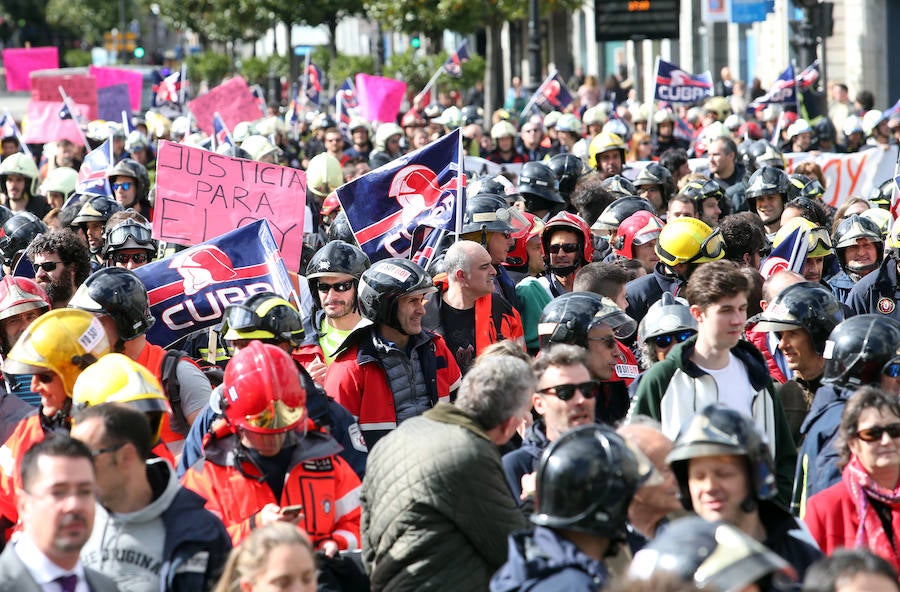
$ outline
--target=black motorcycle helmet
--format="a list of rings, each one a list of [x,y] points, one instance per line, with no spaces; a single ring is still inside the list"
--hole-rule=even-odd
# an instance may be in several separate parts
[[[349,244],[355,245],[357,243],[345,211],[341,210],[335,217],[330,225],[326,234],[326,240],[329,242],[339,240]]]
[[[548,303],[543,310],[538,321],[538,330],[541,349],[545,349],[554,344],[565,344],[576,345],[584,348],[588,348],[588,334],[593,327],[599,324],[605,324],[611,327],[616,337],[622,339],[629,337],[636,329],[636,323],[608,298],[605,299],[592,292],[571,292],[559,296]]]
[[[843,309],[830,290],[819,284],[811,282],[801,282],[789,286],[780,292],[767,309],[755,319],[759,321],[752,330],[756,332],[775,332],[799,329],[805,329],[809,334],[817,355],[823,355],[826,342],[834,328],[844,320]]]
[[[374,323],[384,324],[402,333],[404,332],[397,318],[397,302],[401,296],[433,293],[437,290],[430,275],[418,265],[410,260],[398,258],[388,258],[376,262],[361,275],[358,287],[358,299],[361,314]]]
[[[556,154],[549,160],[548,165],[557,177],[558,181],[559,192],[566,201],[573,191],[578,181],[586,172],[586,168],[582,159],[575,155],[570,153]]]
[[[477,239],[484,244],[484,234],[488,232],[512,232],[515,228],[509,223],[510,218],[508,210],[509,206],[504,198],[499,195],[484,193],[480,193],[466,200],[462,231],[463,235],[480,232],[482,236]]]
[[[531,212],[551,209],[557,205],[566,203],[558,191],[558,181],[554,172],[548,165],[540,162],[529,162],[524,164],[519,174],[517,190],[522,196],[526,204],[526,210]]]
[[[900,340],[900,323],[891,317],[878,314],[864,314],[849,318],[837,325],[828,337],[824,354],[826,360],[823,381],[841,387],[853,389],[866,385],[879,385],[884,366],[895,358]]]
[[[656,215],[656,210],[652,204],[647,200],[634,195],[628,195],[630,196],[620,197],[607,206],[591,227],[591,230],[598,231],[605,231],[613,236],[622,222],[635,213],[639,211],[646,211]]]
[[[547,447],[542,454],[536,470],[535,511],[531,518],[532,523],[542,526],[576,531],[617,541],[625,540],[628,506],[641,481],[639,462],[624,440],[611,427],[595,424],[577,427],[561,436]]]
[[[782,170],[778,168],[765,165],[756,170],[749,178],[747,184],[745,191],[745,197],[751,211],[756,211],[756,199],[764,195],[768,195],[777,194],[781,196],[783,204],[788,201],[787,197],[789,193],[790,182],[786,173]]]
[[[129,270],[119,267],[105,267],[91,274],[77,290],[67,306],[99,315],[106,315],[113,318],[120,338],[113,349],[120,352],[123,342],[131,340],[143,334],[152,327],[155,321],[149,310],[149,300],[146,288],[136,274]]]
[[[358,282],[363,272],[371,266],[369,257],[358,247],[339,240],[335,240],[326,244],[315,253],[309,263],[306,274],[312,296],[317,306],[321,306],[317,289],[318,278],[324,275],[337,274],[345,274],[354,277]]]
[[[31,212],[26,211],[15,214],[4,223],[2,229],[2,238],[0,238],[0,253],[2,253],[4,265],[11,268],[15,262],[16,256],[24,252],[33,239],[39,234],[49,232],[47,225]]]

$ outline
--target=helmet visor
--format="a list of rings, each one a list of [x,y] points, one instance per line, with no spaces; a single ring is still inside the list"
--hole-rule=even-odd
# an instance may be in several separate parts
[[[137,222],[128,222],[123,224],[118,225],[111,230],[106,238],[106,243],[109,248],[118,248],[125,244],[130,239],[143,246],[151,245],[152,239],[152,233],[151,228]]]
[[[306,411],[305,406],[290,407],[282,401],[269,401],[267,405],[258,413],[250,415],[245,415],[240,423],[241,427],[249,431],[260,433],[274,433],[287,431],[295,427],[303,420]]]
[[[261,318],[251,309],[243,305],[235,304],[227,307],[223,315],[223,319],[220,332],[222,332],[224,340],[231,341],[245,339],[271,339],[276,336],[268,331],[263,331],[260,326],[261,322]]]
[[[823,257],[831,253],[832,247],[831,239],[827,229],[823,227],[817,227],[809,231],[809,251],[806,257]]]
[[[724,240],[719,229],[717,227],[702,243],[697,254],[686,261],[687,263],[698,262],[707,262],[717,260],[724,256],[724,249],[725,247]]]

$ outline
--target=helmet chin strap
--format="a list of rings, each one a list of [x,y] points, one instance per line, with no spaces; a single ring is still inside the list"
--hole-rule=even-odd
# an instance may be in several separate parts
[[[550,270],[553,274],[557,276],[564,277],[568,276],[574,273],[579,267],[579,265],[571,265],[563,267],[551,267]]]
[[[743,512],[748,514],[752,513],[757,510],[758,506],[757,500],[751,495],[748,495],[741,503],[739,507]]]

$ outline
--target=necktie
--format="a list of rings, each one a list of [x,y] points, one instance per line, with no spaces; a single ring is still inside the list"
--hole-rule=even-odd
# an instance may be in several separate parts
[[[53,581],[60,585],[62,592],[75,592],[78,578],[77,575],[71,574],[70,575],[60,576]]]

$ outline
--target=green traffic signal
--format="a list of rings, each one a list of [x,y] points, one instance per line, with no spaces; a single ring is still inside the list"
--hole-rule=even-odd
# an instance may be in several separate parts
[[[145,51],[143,47],[137,46],[139,47],[135,47],[133,54],[135,58],[140,59],[144,58],[145,52]]]
[[[419,49],[421,46],[421,39],[419,36],[415,36],[411,38],[410,43],[411,47],[415,49]]]

